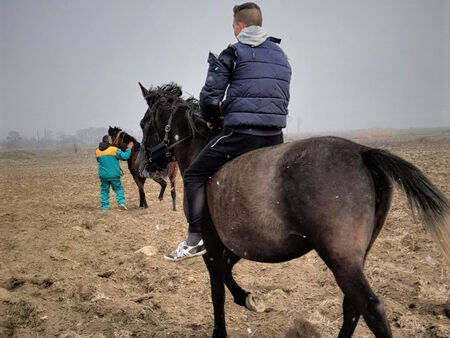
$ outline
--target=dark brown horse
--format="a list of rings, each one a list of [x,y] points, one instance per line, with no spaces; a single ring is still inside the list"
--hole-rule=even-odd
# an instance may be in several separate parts
[[[138,187],[140,200],[139,207],[148,208],[144,190],[145,179],[150,177],[161,186],[160,192],[158,198],[162,202],[164,194],[167,185],[165,177],[169,177],[171,188],[171,193],[173,210],[176,211],[176,198],[175,181],[178,171],[176,162],[171,162],[164,170],[155,172],[150,175],[144,176],[139,173],[139,159],[140,143],[136,141],[136,139],[118,127],[112,127],[110,126],[108,130],[108,135],[111,136],[112,141],[112,145],[124,151],[130,141],[134,143],[131,155],[128,161],[128,166],[129,170],[132,175],[134,180]]]
[[[351,337],[361,315],[376,337],[392,337],[382,302],[372,290],[364,274],[364,264],[371,248],[384,223],[391,203],[393,181],[404,191],[413,209],[417,210],[442,250],[446,259],[450,259],[450,208],[447,200],[419,169],[401,158],[383,150],[370,148],[338,137],[316,137],[249,152],[228,163],[208,181],[207,190],[210,219],[203,227],[203,237],[207,250],[204,260],[210,275],[215,323],[212,337],[225,337],[224,284],[228,287],[236,303],[252,310],[258,310],[253,297],[236,283],[232,275],[233,265],[242,258],[262,262],[282,262],[301,256],[314,249],[330,269],[343,293],[343,323],[338,337]],[[181,98],[181,90],[175,83],[143,91],[149,107],[141,122],[144,146],[140,152],[147,160],[141,167],[152,172],[165,167],[174,156],[177,160],[182,174],[209,139],[203,132],[206,124],[196,112],[197,106]],[[164,150],[159,150],[162,139],[167,139]]]

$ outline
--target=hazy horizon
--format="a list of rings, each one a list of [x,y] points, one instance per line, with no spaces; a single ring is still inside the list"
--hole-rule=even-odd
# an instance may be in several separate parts
[[[13,129],[28,137],[46,129],[72,134],[77,130],[90,127],[105,128],[112,124],[136,132],[146,107],[137,83],[142,82],[146,87],[173,81],[181,85],[185,94],[197,97],[206,77],[208,51],[218,53],[235,40],[231,26],[233,1],[214,2],[205,0],[193,2],[159,1],[116,1],[0,0],[0,91],[0,138]],[[356,1],[277,1],[257,1],[263,12],[263,27],[273,36],[282,38],[281,45],[289,57],[293,71],[287,132],[291,133],[383,128],[406,129],[450,126],[450,1],[440,0]]]

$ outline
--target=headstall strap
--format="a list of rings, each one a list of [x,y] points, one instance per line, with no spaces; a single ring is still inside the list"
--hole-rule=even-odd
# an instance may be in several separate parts
[[[122,135],[123,131],[119,131],[116,135],[115,139],[114,137],[113,145],[117,147],[119,147],[118,139],[119,139],[121,133]]]
[[[163,143],[164,142],[167,146],[169,142],[169,134],[171,130],[171,125],[174,113],[174,109],[172,109],[166,126],[165,127],[165,134]]]
[[[154,146],[150,148],[150,152],[149,161],[152,162],[154,158],[158,157],[159,156],[164,153],[165,157],[169,159],[171,160],[169,161],[174,161],[176,160],[173,154],[170,150],[175,145],[179,143],[177,142],[169,147],[169,134],[171,130],[171,125],[173,117],[175,110],[175,105],[173,105],[171,111],[167,124],[164,129],[165,133],[163,140],[163,141]],[[157,156],[153,157],[153,155],[154,154]]]
[[[164,129],[165,133],[163,140],[156,145],[150,148],[149,153],[149,161],[152,162],[156,158],[164,154],[166,158],[170,161],[176,161],[175,157],[171,150],[173,148],[177,145],[192,137],[192,135],[187,136],[181,139],[170,145],[169,144],[169,134],[172,128],[171,127],[172,122],[175,111],[174,107],[172,107],[171,113],[168,120],[167,124]],[[147,149],[148,152],[148,146]]]
[[[124,141],[125,136],[125,132],[123,131],[119,131],[121,132],[118,132],[112,141],[112,145],[118,148],[122,147],[121,146],[121,142],[122,144]],[[121,141],[119,141],[121,134],[122,136],[122,137]]]

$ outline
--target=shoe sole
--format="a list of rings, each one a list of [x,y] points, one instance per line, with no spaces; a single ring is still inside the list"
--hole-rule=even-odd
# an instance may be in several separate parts
[[[172,258],[165,255],[164,254],[164,258],[168,261],[176,262],[181,261],[186,259],[191,258],[198,256],[200,256],[206,254],[206,249],[203,250],[195,254],[178,258]]]

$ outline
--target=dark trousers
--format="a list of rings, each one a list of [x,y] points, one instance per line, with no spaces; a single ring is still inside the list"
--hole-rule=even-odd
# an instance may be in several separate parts
[[[283,134],[272,136],[258,136],[236,133],[229,130],[225,130],[206,145],[186,171],[185,171],[183,180],[187,205],[187,217],[189,224],[189,233],[201,233],[202,229],[203,217],[206,205],[206,201],[205,186],[208,179],[226,163],[238,156],[255,149],[279,144],[283,143]]]

